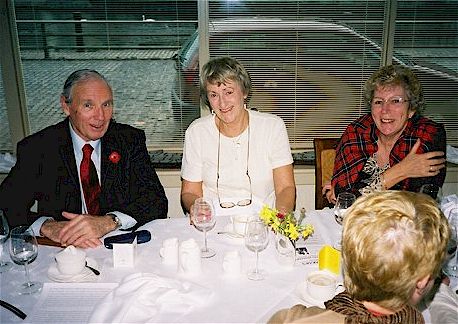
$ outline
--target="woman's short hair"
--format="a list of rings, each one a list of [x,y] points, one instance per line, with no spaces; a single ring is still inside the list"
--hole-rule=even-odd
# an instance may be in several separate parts
[[[65,98],[66,103],[72,103],[72,91],[75,85],[81,82],[84,82],[90,80],[100,80],[104,81],[111,90],[111,86],[110,85],[103,75],[98,72],[94,70],[88,69],[83,69],[75,71],[69,75],[64,84],[63,90],[61,95]]]
[[[384,191],[362,196],[349,208],[343,224],[342,251],[345,288],[357,300],[374,302],[383,307],[391,309],[396,309],[408,303],[412,297],[418,281],[430,275],[434,278],[438,275],[445,257],[446,247],[450,233],[447,220],[433,199],[424,194],[402,191]]]
[[[251,79],[249,74],[240,62],[233,58],[228,56],[218,57],[210,60],[202,68],[200,80],[200,95],[202,103],[211,110],[211,108],[207,96],[207,83],[220,85],[228,81],[237,82],[241,88],[243,94],[249,98],[251,93]]]
[[[365,84],[364,95],[366,105],[370,110],[375,90],[380,87],[391,86],[402,86],[406,92],[407,98],[409,101],[409,110],[421,114],[424,109],[425,103],[421,84],[416,75],[407,67],[399,65],[389,65],[380,68],[372,74]]]

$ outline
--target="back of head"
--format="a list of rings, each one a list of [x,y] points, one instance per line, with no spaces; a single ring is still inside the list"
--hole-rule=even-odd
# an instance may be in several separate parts
[[[407,98],[409,101],[409,110],[421,113],[424,109],[425,104],[423,92],[421,84],[416,75],[408,67],[400,65],[390,65],[378,68],[365,83],[364,96],[366,106],[370,108],[374,95],[375,90],[380,87],[382,88],[386,86],[400,86],[405,90]]]
[[[69,75],[64,84],[63,90],[61,95],[64,97],[67,103],[71,103],[72,99],[72,91],[75,86],[79,83],[84,82],[90,80],[103,80],[111,90],[111,87],[108,82],[103,75],[98,72],[94,70],[88,69],[82,69],[73,72]]]
[[[356,300],[373,302],[390,309],[397,309],[408,303],[413,294],[418,281],[430,275],[434,277],[438,274],[445,256],[446,245],[450,234],[447,220],[433,199],[426,195],[403,191],[383,191],[360,197],[352,206],[345,217],[342,244],[345,286],[348,291]]]
[[[220,85],[225,83],[228,81],[232,81],[238,83],[243,93],[249,98],[251,93],[251,79],[249,74],[240,62],[233,58],[228,56],[213,58],[203,66],[200,79],[200,94],[203,105],[204,103],[210,110],[210,105],[207,98],[207,83]]]

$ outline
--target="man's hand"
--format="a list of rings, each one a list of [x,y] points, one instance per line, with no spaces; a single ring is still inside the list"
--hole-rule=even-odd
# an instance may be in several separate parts
[[[115,229],[115,225],[110,216],[97,216],[76,214],[65,212],[61,214],[69,220],[62,228],[59,233],[59,241],[64,245],[72,245],[86,248],[89,247],[96,247],[101,244],[100,237]]]

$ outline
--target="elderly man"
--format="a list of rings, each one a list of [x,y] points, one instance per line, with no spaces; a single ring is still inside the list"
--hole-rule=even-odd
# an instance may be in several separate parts
[[[100,238],[113,230],[136,227],[154,219],[166,217],[168,205],[164,190],[152,165],[146,148],[144,132],[128,125],[117,123],[113,120],[113,95],[112,90],[106,79],[97,71],[84,69],[73,72],[66,80],[60,100],[63,111],[67,117],[64,121],[48,127],[20,141],[17,146],[17,161],[7,177],[0,186],[0,208],[4,210],[11,226],[30,224],[37,234],[48,238],[63,245],[72,245],[84,248],[95,247],[101,244]],[[36,212],[29,211],[36,202]]]

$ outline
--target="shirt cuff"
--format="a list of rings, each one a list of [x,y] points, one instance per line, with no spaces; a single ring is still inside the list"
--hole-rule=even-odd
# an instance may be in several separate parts
[[[114,212],[109,212],[106,214],[113,214],[117,216],[121,222],[121,227],[118,229],[128,229],[136,225],[137,223],[137,222],[134,218],[130,216],[125,214],[118,211],[112,211]]]
[[[50,219],[54,219],[51,217],[44,217],[44,216],[39,218],[34,222],[32,224],[29,228],[31,228],[36,236],[41,236],[40,232],[41,228],[41,227],[45,221],[49,220]]]

